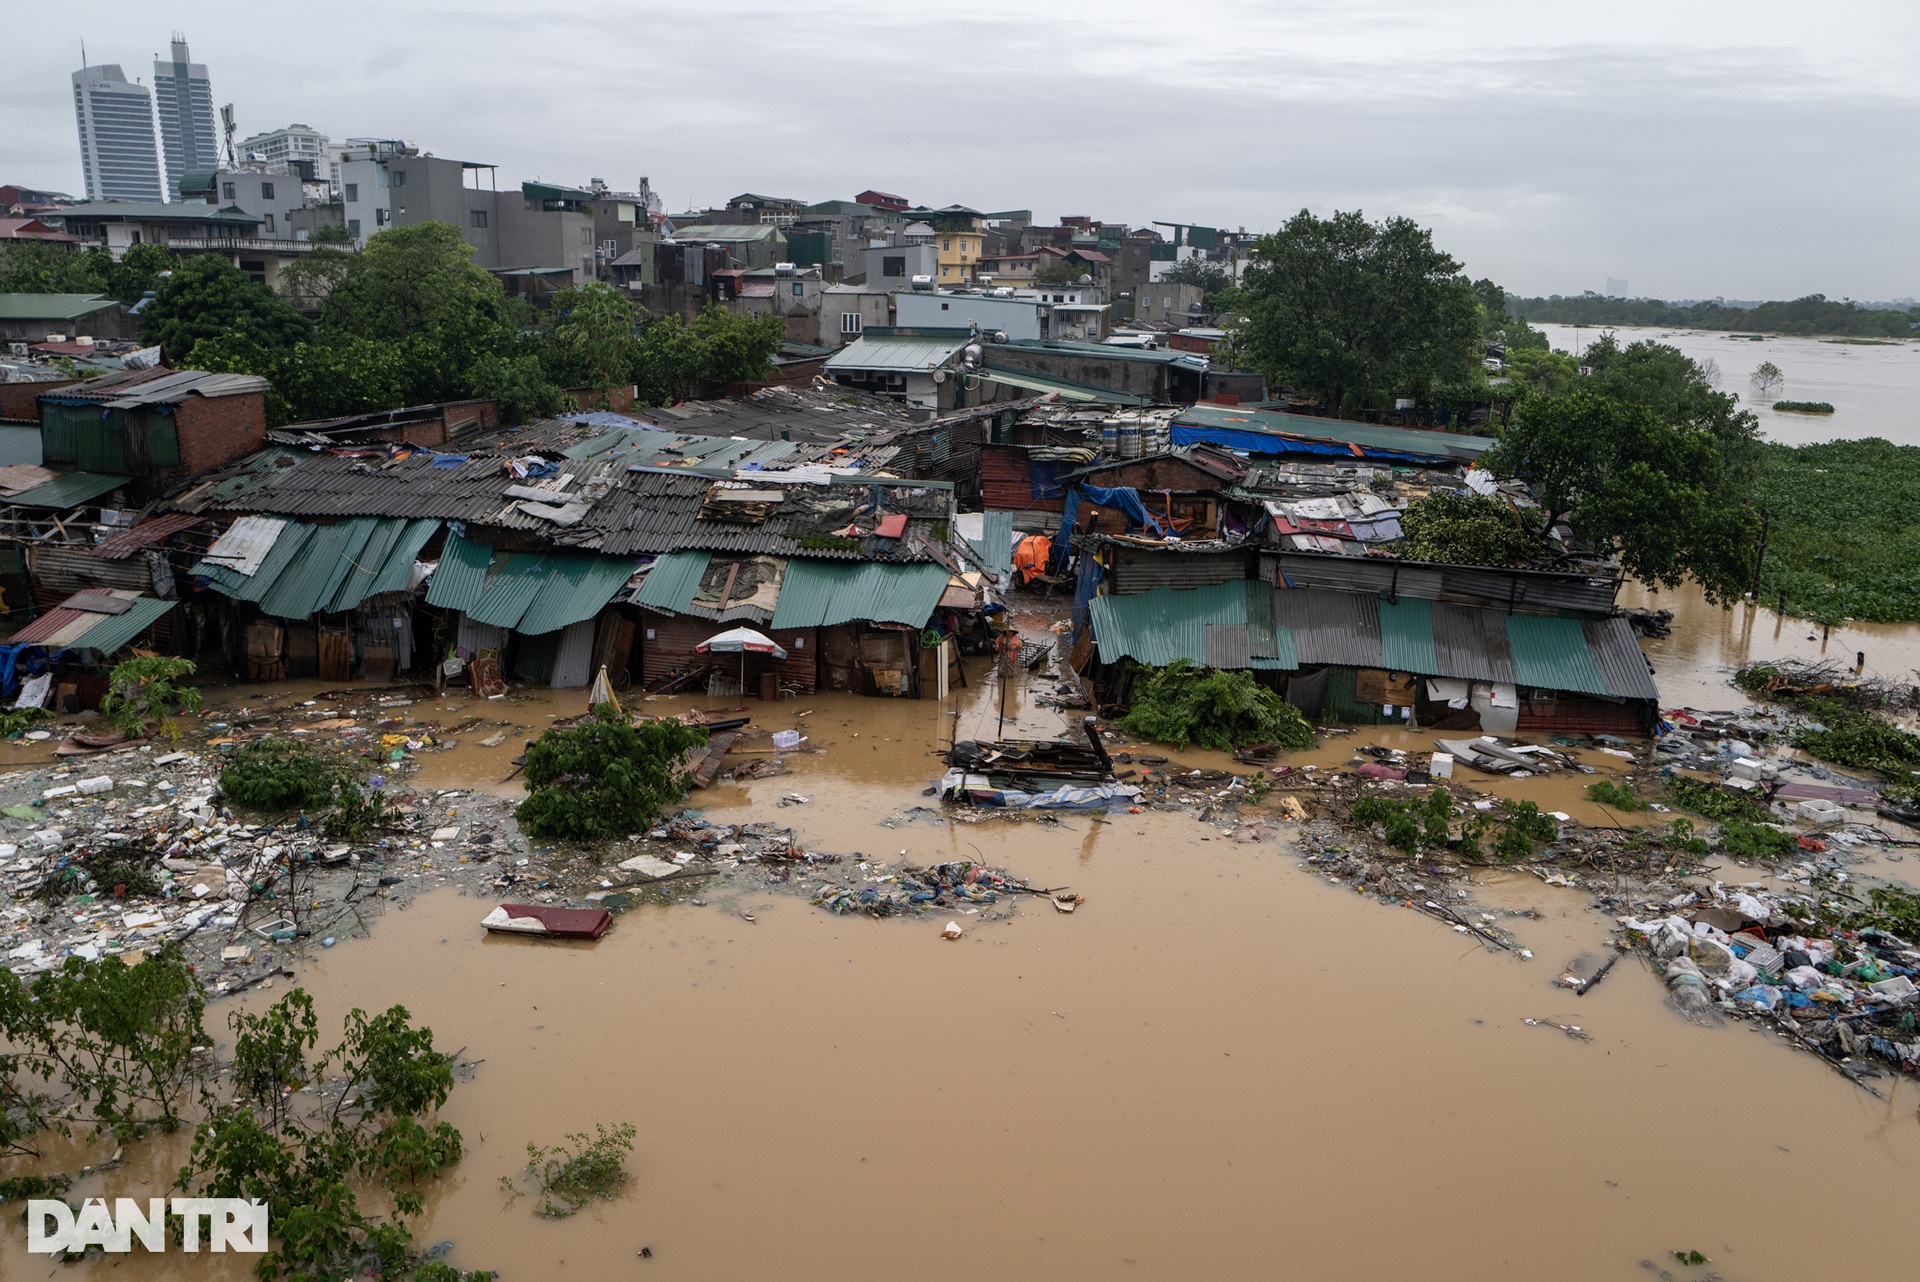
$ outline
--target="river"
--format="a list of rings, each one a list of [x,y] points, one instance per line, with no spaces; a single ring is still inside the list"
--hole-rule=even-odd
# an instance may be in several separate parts
[[[1622,344],[1647,339],[1674,346],[1699,363],[1718,371],[1717,388],[1740,396],[1741,403],[1756,414],[1767,439],[1790,445],[1875,436],[1903,445],[1920,445],[1920,341],[1889,342],[1884,345],[1810,337],[1766,336],[1758,340],[1710,331],[1540,324],[1554,349],[1576,354],[1600,334],[1612,328]],[[1785,386],[1775,394],[1758,397],[1749,379],[1754,368],[1769,361],[1785,373]],[[1810,415],[1772,410],[1776,400],[1824,401],[1836,407],[1832,415]]]
[[[1659,980],[1631,958],[1589,999],[1553,987],[1562,966],[1597,949],[1609,926],[1577,893],[1498,871],[1475,889],[1484,906],[1538,909],[1512,924],[1534,960],[1487,952],[1445,926],[1307,876],[1285,842],[1233,843],[1186,814],[1067,815],[1060,823],[886,821],[924,802],[948,721],[938,704],[819,696],[768,709],[756,722],[804,727],[817,754],[793,756],[791,774],[697,794],[711,819],[792,822],[808,846],[896,859],[982,858],[1087,897],[1071,917],[1035,904],[945,942],[940,919],[837,919],[793,896],[744,889],[630,913],[598,944],[549,944],[484,935],[477,923],[491,902],[436,890],[299,966],[326,1019],[402,1001],[446,1045],[483,1062],[445,1110],[471,1151],[430,1196],[422,1243],[452,1239],[456,1264],[500,1269],[504,1278],[1004,1278],[1621,1279],[1721,1277],[1733,1282],[1907,1275],[1920,1243],[1911,1207],[1920,1161],[1913,1088],[1896,1082],[1882,1104],[1752,1027],[1695,1028],[1664,1009]],[[600,1121],[638,1125],[632,1180],[617,1200],[561,1223],[542,1221],[496,1186],[523,1164],[527,1142],[549,1143]],[[241,1279],[245,1258],[172,1255],[59,1267],[22,1255],[17,1230],[0,1235],[0,1278]],[[75,1192],[143,1196],[179,1158],[178,1144],[151,1143]],[[499,760],[463,748],[432,759],[431,783],[497,781]],[[993,732],[997,687],[975,662],[958,733]],[[1329,741],[1308,760],[1343,761],[1355,746],[1408,732],[1364,730]],[[1726,649],[1710,639],[1676,644],[1672,667],[1711,666]],[[1065,729],[1025,696],[1012,702],[1023,732]],[[580,711],[580,691],[546,696],[523,720]],[[1676,1267],[1673,1250],[1701,1250],[1708,1269]],[[1522,1021],[1580,1024],[1591,1043]]]

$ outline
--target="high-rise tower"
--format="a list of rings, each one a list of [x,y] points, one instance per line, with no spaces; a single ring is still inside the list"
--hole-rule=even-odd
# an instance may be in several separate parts
[[[155,140],[151,94],[147,88],[128,82],[119,65],[111,64],[85,67],[71,75],[87,197],[92,201],[111,198],[158,202],[165,198]]]
[[[182,178],[191,171],[213,171],[219,167],[218,137],[213,100],[206,65],[191,63],[186,39],[182,33],[175,33],[171,43],[171,60],[154,62],[154,99],[159,119],[169,201],[179,201]]]

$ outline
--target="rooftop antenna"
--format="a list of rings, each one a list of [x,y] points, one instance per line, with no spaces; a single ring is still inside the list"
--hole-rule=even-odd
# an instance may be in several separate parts
[[[81,39],[83,70],[87,69],[88,65],[84,39]]]
[[[221,113],[228,164],[232,170],[237,171],[240,167],[236,148],[235,137],[237,132],[234,105],[230,103],[222,106]]]

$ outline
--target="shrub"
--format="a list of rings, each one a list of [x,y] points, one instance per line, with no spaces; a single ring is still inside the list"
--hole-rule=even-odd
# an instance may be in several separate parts
[[[1721,823],[1715,844],[1728,854],[1742,857],[1764,859],[1792,853],[1795,848],[1795,840],[1792,834],[1772,826],[1738,819],[1731,819]]]
[[[1271,743],[1285,751],[1300,751],[1312,746],[1312,730],[1298,710],[1272,691],[1259,685],[1250,672],[1204,669],[1183,659],[1158,670],[1138,669],[1129,713],[1119,724],[1129,734],[1182,748],[1192,744],[1222,752],[1253,743]]]
[[[515,816],[528,835],[552,839],[596,840],[617,837],[645,828],[663,807],[679,799],[685,790],[685,755],[705,742],[706,731],[674,721],[650,721],[636,726],[609,705],[597,705],[588,719],[576,726],[547,731],[527,752],[526,776],[529,795],[516,809]]]
[[[132,738],[146,733],[150,724],[170,738],[178,733],[171,718],[182,712],[199,712],[203,702],[198,689],[178,687],[174,681],[193,674],[198,666],[189,660],[156,656],[136,657],[114,667],[110,676],[109,691],[100,704],[100,713],[110,724]]]
[[[1828,402],[1818,402],[1781,400],[1774,403],[1772,407],[1775,411],[1815,414],[1833,414],[1836,408]]]
[[[1742,820],[1753,823],[1763,822],[1769,817],[1766,808],[1751,798],[1728,791],[1712,783],[1677,774],[1666,783],[1666,799],[1670,804],[1716,822]]]
[[[1489,495],[1435,493],[1412,503],[1402,516],[1403,539],[1396,548],[1403,556],[1425,561],[1500,566],[1522,565],[1541,551],[1541,533],[1503,499]]]
[[[1599,804],[1623,811],[1640,811],[1646,809],[1646,804],[1638,799],[1630,788],[1611,780],[1602,780],[1588,785],[1586,791],[1589,799]]]
[[[529,1142],[527,1175],[541,1199],[540,1214],[554,1219],[567,1218],[592,1201],[611,1199],[629,1177],[624,1167],[625,1158],[631,1154],[638,1131],[628,1122],[610,1129],[596,1122],[597,1138],[590,1139],[585,1133],[568,1134],[567,1143],[544,1149]],[[501,1185],[510,1192],[518,1192],[510,1177],[501,1177]]]

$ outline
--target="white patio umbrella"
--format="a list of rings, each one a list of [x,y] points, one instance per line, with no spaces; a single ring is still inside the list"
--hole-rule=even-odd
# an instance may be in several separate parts
[[[727,653],[736,652],[741,655],[740,666],[741,692],[745,693],[744,673],[745,657],[748,652],[770,654],[779,659],[785,659],[788,653],[770,638],[750,628],[738,627],[719,634],[696,646],[696,653]]]

